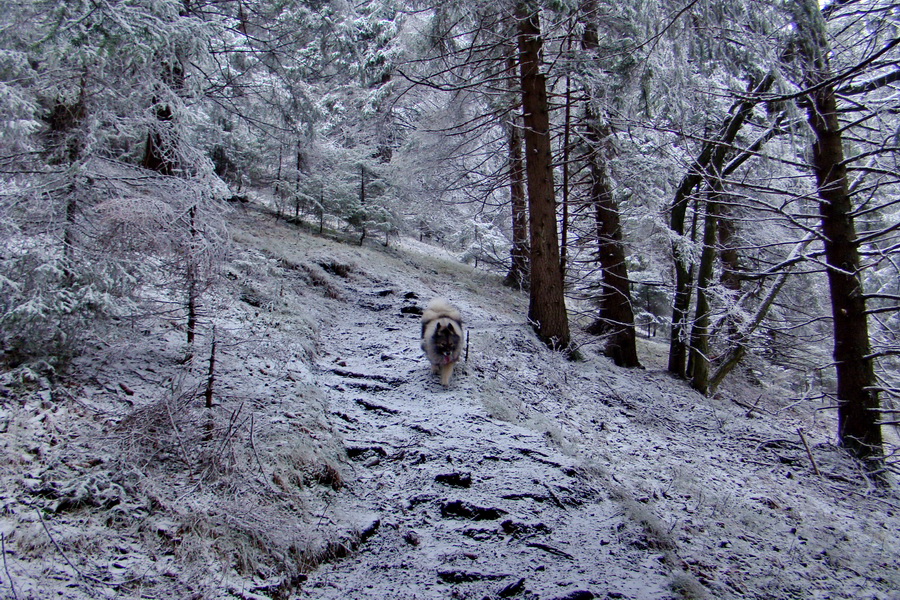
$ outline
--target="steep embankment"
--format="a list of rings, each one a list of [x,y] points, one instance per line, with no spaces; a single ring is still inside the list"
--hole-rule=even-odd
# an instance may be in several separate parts
[[[894,598],[900,583],[896,535],[900,522],[897,497],[869,487],[848,459],[829,443],[833,425],[804,405],[790,406],[774,388],[728,389],[715,399],[702,398],[658,370],[621,370],[586,346],[584,362],[570,363],[540,346],[524,320],[526,297],[499,286],[496,279],[419,247],[400,250],[351,246],[312,236],[252,210],[230,215],[235,244],[223,281],[205,297],[204,332],[186,363],[179,321],[154,320],[87,348],[66,385],[34,370],[6,374],[0,436],[5,572],[0,588],[21,598],[150,597],[364,599],[515,597],[546,600],[557,598]],[[440,387],[419,350],[417,312],[431,296],[445,296],[463,311],[470,333],[468,357],[449,388]],[[214,324],[217,344],[212,409],[203,407]]]

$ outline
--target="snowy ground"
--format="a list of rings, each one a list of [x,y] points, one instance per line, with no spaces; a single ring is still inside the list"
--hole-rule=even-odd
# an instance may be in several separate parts
[[[306,598],[310,599],[567,598],[819,598],[900,599],[900,500],[895,490],[875,490],[832,442],[834,426],[826,412],[790,401],[780,390],[732,382],[714,399],[701,397],[654,366],[652,340],[642,348],[647,370],[621,370],[586,345],[584,362],[571,363],[539,346],[523,319],[527,298],[499,286],[496,278],[409,245],[400,250],[353,246],[311,236],[252,210],[231,215],[235,244],[222,284],[207,296],[204,332],[188,362],[178,321],[136,324],[90,346],[65,380],[36,369],[5,374],[0,391],[0,539],[3,543],[0,596],[20,598]],[[431,373],[418,347],[419,323],[415,311],[434,296],[443,296],[461,308],[471,335],[467,360],[446,390]],[[214,323],[217,343],[213,409],[203,408]]]

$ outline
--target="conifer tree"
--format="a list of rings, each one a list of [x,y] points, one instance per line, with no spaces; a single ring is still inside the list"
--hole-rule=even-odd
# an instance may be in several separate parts
[[[842,443],[856,455],[869,461],[869,468],[880,469],[883,456],[879,398],[871,355],[866,300],[863,287],[859,242],[854,219],[855,209],[849,187],[842,132],[830,62],[825,22],[815,0],[801,0],[794,8],[794,19],[799,35],[798,44],[806,88],[804,101],[814,139],[812,150],[812,166],[815,176],[832,311],[835,369],[837,374],[838,432]]]
[[[529,211],[531,258],[529,309],[528,317],[540,339],[552,349],[568,350],[571,342],[563,289],[563,278],[560,261],[551,143],[549,104],[547,97],[546,77],[541,68],[541,52],[542,44],[538,4],[521,0],[516,7],[524,132],[526,174]]]

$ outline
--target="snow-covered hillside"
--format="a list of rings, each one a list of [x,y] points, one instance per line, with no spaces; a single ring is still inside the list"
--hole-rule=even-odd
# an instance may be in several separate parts
[[[525,320],[527,297],[500,286],[497,278],[413,245],[400,249],[350,245],[308,234],[251,207],[228,216],[234,241],[221,282],[204,298],[203,334],[187,356],[180,319],[123,322],[88,345],[65,376],[37,367],[4,373],[0,390],[0,539],[3,551],[0,596],[21,599],[65,598],[426,599],[434,598],[625,599],[707,598],[888,599],[900,598],[900,499],[895,489],[875,489],[835,444],[831,412],[794,401],[780,389],[729,381],[714,399],[698,395],[653,364],[656,341],[643,341],[645,370],[622,370],[584,344],[584,361],[570,363],[537,342]],[[431,373],[419,347],[419,311],[433,295],[447,298],[462,310],[470,334],[465,363],[445,390]],[[215,405],[205,408],[207,389]]]

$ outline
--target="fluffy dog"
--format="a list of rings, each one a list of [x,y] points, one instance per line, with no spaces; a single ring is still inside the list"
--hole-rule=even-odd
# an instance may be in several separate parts
[[[422,337],[421,346],[432,366],[432,373],[440,373],[442,385],[448,386],[455,364],[459,361],[463,346],[464,332],[462,319],[458,310],[442,299],[433,299],[428,305],[422,316]]]

